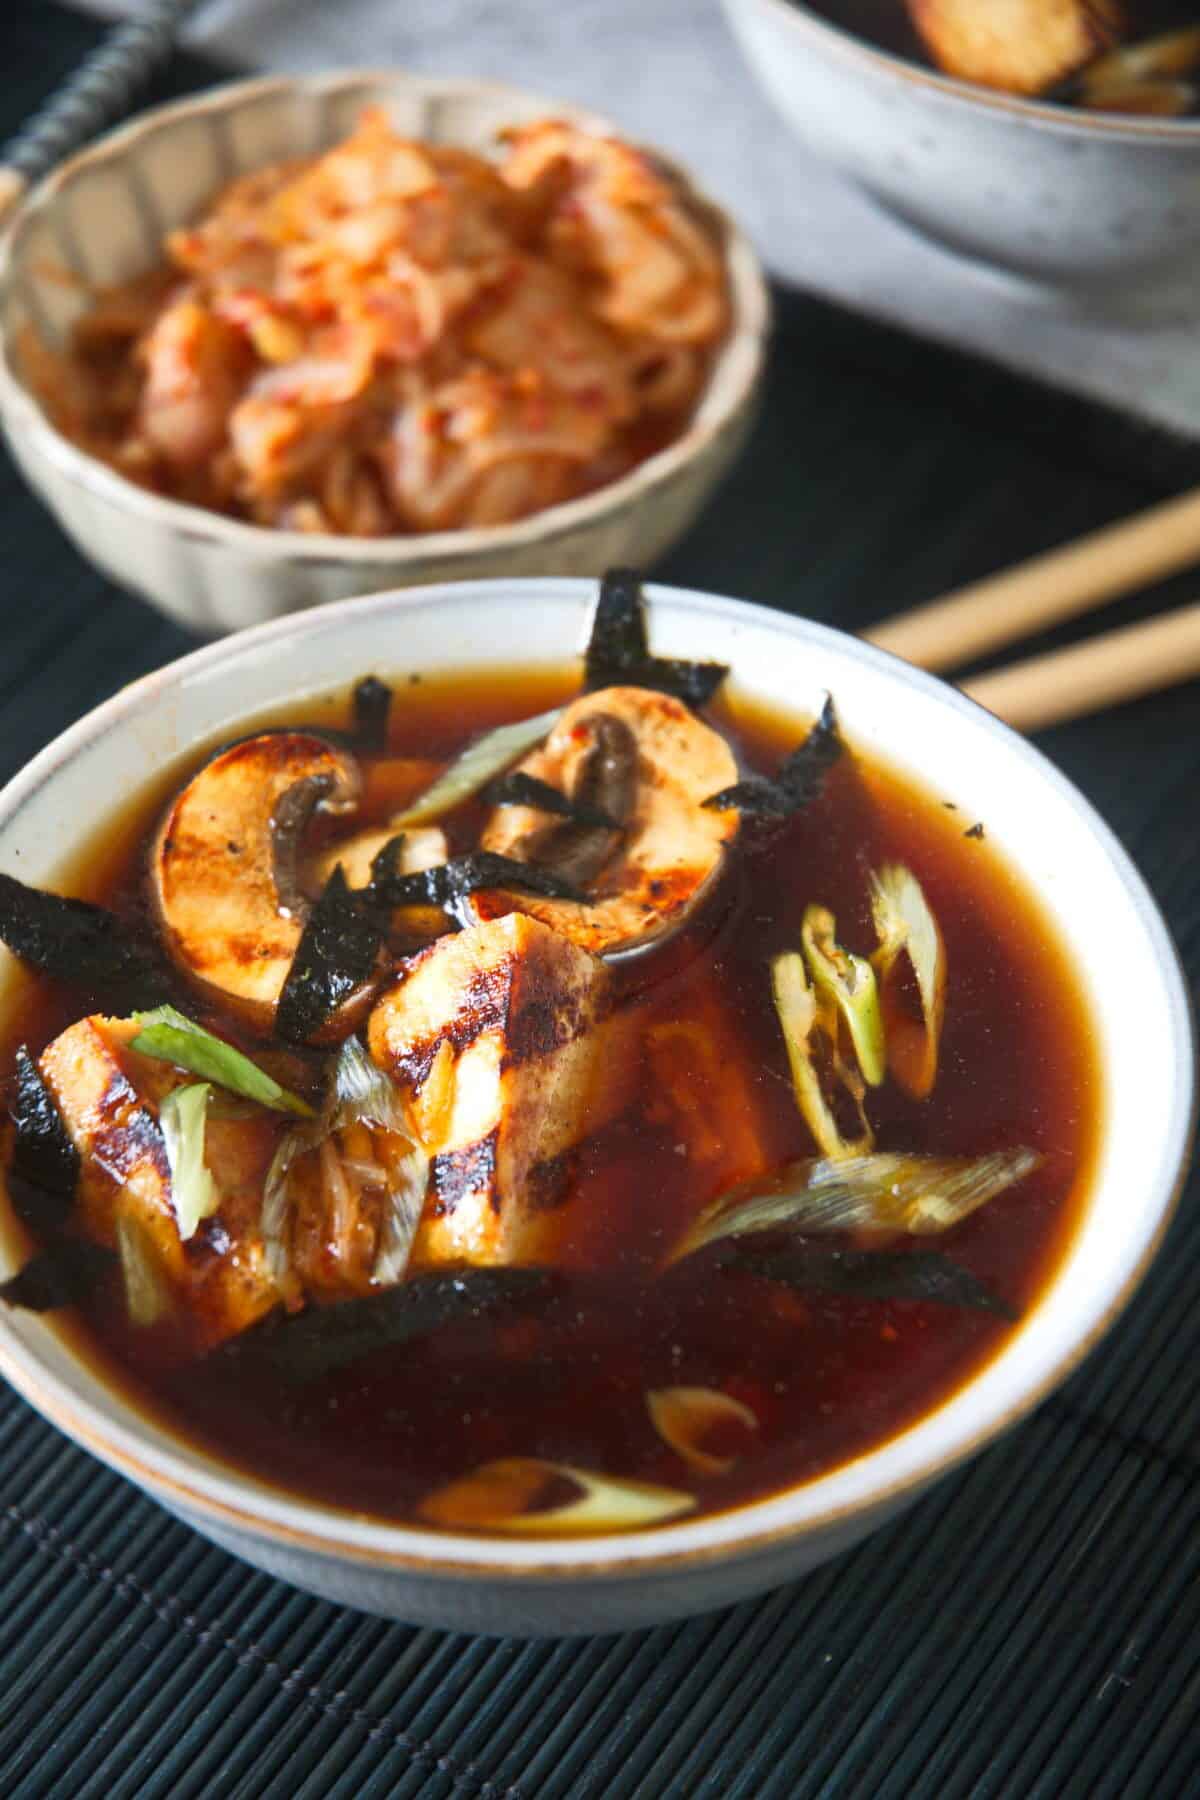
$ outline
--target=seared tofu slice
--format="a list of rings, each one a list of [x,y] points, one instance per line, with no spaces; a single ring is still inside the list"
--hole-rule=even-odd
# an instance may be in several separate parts
[[[935,62],[945,71],[964,80],[1018,94],[1035,95],[1059,83],[1120,41],[1126,24],[1125,7],[1116,0],[906,0],[913,23]]]
[[[267,1114],[225,1119],[210,1117],[206,1131],[206,1160],[221,1190],[220,1212],[187,1243],[180,1240],[172,1199],[170,1173],[156,1110],[169,1091],[193,1078],[128,1048],[140,1029],[136,1022],[93,1015],[70,1026],[43,1051],[39,1066],[81,1160],[77,1202],[85,1229],[97,1240],[113,1247],[121,1215],[134,1219],[152,1245],[158,1268],[196,1326],[200,1339],[209,1346],[239,1332],[276,1306],[280,1297],[266,1269],[257,1232],[262,1186],[281,1127]]]
[[[645,1112],[649,1120],[670,1130],[678,1153],[684,1158],[698,1208],[724,1190],[766,1172],[779,1159],[771,1144],[769,1124],[755,1086],[761,1076],[734,1015],[718,997],[703,989],[691,991],[675,1017],[655,1020],[644,1031],[647,1078]]]
[[[572,1151],[627,1103],[635,1062],[622,1052],[619,1021],[610,1018],[610,975],[600,960],[533,918],[513,913],[437,941],[415,959],[373,1010],[367,1032],[372,1057],[397,1082],[432,1160],[430,1190],[414,1253],[415,1263],[523,1263],[553,1260],[553,1245],[563,1226],[561,1202],[570,1179]]]

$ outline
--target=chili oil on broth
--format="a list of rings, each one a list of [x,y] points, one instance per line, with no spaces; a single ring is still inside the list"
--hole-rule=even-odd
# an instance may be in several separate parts
[[[660,974],[621,1003],[639,1008],[642,1046],[638,1104],[583,1145],[560,1243],[564,1296],[546,1309],[461,1321],[306,1384],[290,1384],[248,1357],[180,1362],[159,1335],[127,1325],[116,1280],[78,1315],[57,1315],[73,1346],[158,1423],[260,1481],[358,1514],[409,1521],[429,1492],[497,1457],[534,1457],[692,1492],[702,1513],[727,1509],[820,1475],[889,1439],[946,1400],[1000,1348],[1013,1327],[993,1315],[940,1305],[799,1292],[700,1254],[662,1274],[663,1259],[701,1208],[739,1179],[740,1145],[752,1130],[777,1165],[814,1153],[796,1104],[770,990],[770,957],[797,946],[804,907],[815,900],[835,912],[840,942],[865,954],[873,947],[867,876],[887,860],[904,860],[919,877],[946,941],[949,984],[938,1081],[928,1102],[911,1101],[890,1081],[868,1097],[878,1148],[968,1155],[1026,1144],[1043,1153],[1042,1167],[935,1242],[1022,1313],[1034,1304],[1065,1250],[1086,1192],[1100,1133],[1103,1097],[1085,1001],[1066,952],[1039,905],[984,838],[964,835],[976,822],[881,763],[846,756],[834,768],[820,797],[776,832],[748,834],[726,912],[690,958],[664,954]],[[398,679],[388,754],[447,758],[486,728],[542,711],[579,691],[575,665]],[[166,800],[205,757],[192,752],[110,822],[62,876],[61,887],[149,921],[143,872],[145,851]],[[698,1475],[654,1432],[644,1396],[671,1386],[715,1387],[754,1411],[760,1426],[728,1473]],[[803,733],[804,723],[737,694],[710,711],[747,766],[770,772]],[[39,1048],[86,1009],[48,982],[23,980],[4,1041]],[[345,725],[347,695],[266,711],[248,724]],[[450,848],[469,840],[482,814],[472,802],[455,815]],[[675,1087],[686,1096],[687,1120],[663,1096]]]

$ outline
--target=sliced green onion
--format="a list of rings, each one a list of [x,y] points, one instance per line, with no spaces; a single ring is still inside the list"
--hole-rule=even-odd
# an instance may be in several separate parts
[[[888,1065],[893,1076],[912,1097],[924,1100],[932,1090],[936,1079],[946,1000],[946,955],[942,935],[919,882],[906,866],[889,863],[872,876],[872,912],[879,945],[872,960],[878,973],[886,1035]],[[907,953],[915,975],[923,1018],[919,1025],[895,1002],[893,976],[902,953]]]
[[[192,1237],[200,1222],[217,1210],[220,1198],[216,1184],[204,1160],[207,1108],[211,1087],[204,1081],[177,1088],[167,1095],[159,1107],[159,1120],[171,1174],[172,1200],[180,1238],[185,1241]]]
[[[719,1390],[701,1386],[676,1386],[646,1392],[646,1405],[652,1423],[659,1436],[691,1466],[702,1473],[724,1473],[738,1461],[737,1453],[717,1453],[704,1447],[706,1438],[710,1440],[713,1432],[733,1426],[743,1434],[757,1432],[759,1421],[750,1407]]]
[[[423,1213],[430,1172],[430,1158],[419,1145],[412,1145],[408,1150],[393,1158],[384,1150],[382,1159],[385,1166],[385,1201],[372,1277],[373,1281],[381,1285],[391,1285],[401,1281],[406,1272],[413,1244]]]
[[[423,1211],[430,1173],[430,1158],[416,1141],[395,1083],[375,1064],[357,1038],[351,1037],[342,1044],[334,1076],[335,1106],[332,1123],[335,1130],[356,1122],[371,1127],[384,1200],[372,1280],[384,1286],[403,1280]]]
[[[811,904],[806,910],[802,926],[801,941],[808,972],[818,997],[825,998],[845,1023],[864,1080],[871,1086],[880,1086],[886,1074],[886,1048],[875,973],[869,961],[843,949],[836,940],[836,919],[826,908]]]
[[[431,1161],[414,1138],[399,1095],[390,1078],[377,1067],[356,1037],[343,1042],[334,1070],[331,1101],[319,1121],[294,1128],[279,1144],[264,1183],[259,1225],[266,1263],[273,1280],[282,1290],[291,1275],[291,1170],[298,1157],[314,1149],[333,1160],[333,1169],[341,1176],[350,1167],[361,1181],[364,1171],[343,1157],[336,1133],[357,1123],[371,1130],[373,1151],[368,1184],[382,1189],[379,1228],[372,1280],[382,1286],[396,1284],[404,1278],[423,1211]]]
[[[360,1121],[398,1132],[407,1132],[408,1128],[402,1102],[394,1083],[373,1061],[359,1040],[352,1036],[342,1043],[334,1072],[334,1101],[333,1124],[335,1128]]]
[[[870,1232],[927,1236],[944,1232],[1034,1171],[1043,1160],[1039,1153],[1026,1148],[1015,1148],[972,1158],[943,1158],[913,1154],[882,1153],[832,1160],[799,1162],[784,1170],[770,1190],[748,1193],[744,1187],[722,1197],[693,1223],[672,1260],[720,1240],[789,1228],[802,1236],[844,1232]]]
[[[774,958],[771,967],[773,996],[786,1046],[797,1104],[823,1155],[838,1159],[872,1150],[875,1138],[858,1102],[863,1129],[859,1139],[845,1139],[824,1095],[814,1059],[818,1012],[817,996],[809,982],[801,953],[788,951]]]
[[[301,1127],[287,1132],[278,1145],[264,1182],[260,1212],[259,1229],[263,1244],[265,1264],[273,1282],[283,1292],[291,1272],[290,1227],[291,1219],[291,1203],[288,1177],[291,1166],[297,1157],[313,1147],[311,1131]]]
[[[141,1029],[130,1047],[141,1054],[173,1064],[269,1108],[304,1117],[313,1117],[313,1109],[303,1099],[286,1089],[233,1046],[210,1033],[168,1004],[133,1016]]]
[[[660,1523],[694,1509],[697,1500],[688,1494],[658,1485],[600,1475],[569,1465],[533,1458],[508,1458],[490,1462],[428,1496],[418,1509],[425,1520],[443,1527],[539,1535],[571,1535],[634,1529]],[[529,1510],[531,1503],[555,1478],[573,1483],[580,1491],[578,1498],[549,1509]]]
[[[123,1277],[128,1315],[131,1323],[139,1327],[154,1325],[172,1310],[172,1295],[153,1237],[141,1220],[126,1211],[117,1216],[115,1230]]]
[[[472,797],[492,778],[533,748],[547,736],[564,709],[559,707],[537,716],[497,728],[467,747],[424,793],[390,820],[390,826],[395,828],[428,823]]]

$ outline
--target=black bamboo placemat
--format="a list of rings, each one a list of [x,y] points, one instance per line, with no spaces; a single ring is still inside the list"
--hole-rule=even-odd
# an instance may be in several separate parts
[[[660,1795],[785,1800],[807,1797],[1179,1796],[1200,1794],[1195,1718],[1200,1698],[1200,1304],[1200,1192],[1193,1182],[1163,1254],[1125,1319],[1075,1378],[1030,1421],[857,1550],[771,1597],[686,1624],[622,1637],[534,1645],[445,1635],[377,1621],[306,1598],[221,1554],[68,1444],[7,1390],[0,1391],[0,1795],[285,1797],[478,1796],[483,1800]],[[799,296],[785,296],[763,423],[721,501],[660,574],[855,627],[1200,480],[1200,455],[1148,431]],[[190,646],[186,634],[104,583],[73,553],[6,464],[0,470],[3,611],[0,775],[6,777],[58,730],[130,679]],[[1141,863],[1169,916],[1194,984],[1200,976],[1200,683],[1046,735],[1044,747],[1096,802]],[[0,135],[7,135],[98,35],[95,24],[35,0],[7,0],[0,12]],[[1111,611],[1115,618],[1195,595],[1187,577]],[[157,94],[199,86],[213,71],[180,57]]]

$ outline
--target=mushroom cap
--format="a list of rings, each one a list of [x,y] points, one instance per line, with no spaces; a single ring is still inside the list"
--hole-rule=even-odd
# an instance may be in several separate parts
[[[703,801],[737,781],[738,771],[729,743],[679,700],[654,690],[631,686],[588,692],[565,709],[544,743],[518,765],[521,770],[570,794],[593,742],[589,721],[598,714],[618,719],[630,729],[637,747],[636,793],[622,843],[591,885],[591,896],[583,903],[512,893],[484,893],[474,896],[474,910],[480,919],[516,909],[531,915],[597,955],[647,944],[682,925],[711,887],[724,865],[725,848],[740,828],[737,810],[706,810]],[[493,811],[480,840],[484,848],[513,856],[525,835],[546,823],[546,815],[529,806],[504,806]]]
[[[217,755],[176,795],[167,809],[150,852],[150,882],[164,941],[176,965],[199,993],[235,1013],[257,1032],[270,1033],[278,1000],[302,934],[306,909],[289,890],[299,836],[314,810],[338,814],[356,810],[362,784],[356,758],[313,732],[276,730],[243,740]]]

